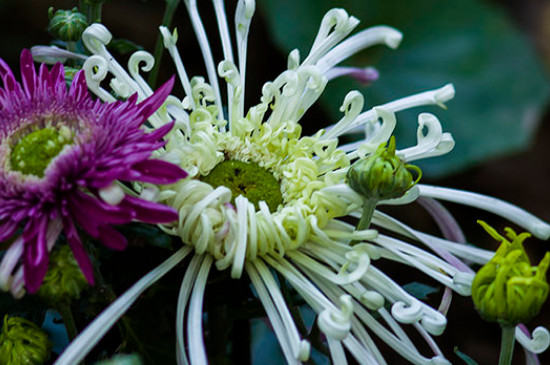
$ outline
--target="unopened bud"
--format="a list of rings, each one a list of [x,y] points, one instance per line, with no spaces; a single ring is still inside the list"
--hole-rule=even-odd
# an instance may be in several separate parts
[[[361,195],[366,199],[383,200],[400,198],[419,181],[421,174],[421,170],[416,166],[408,164],[395,155],[396,148],[393,135],[390,139],[388,147],[386,149],[386,143],[382,143],[375,152],[355,162],[350,168],[347,174],[347,184],[355,191]],[[415,171],[418,175],[415,181],[411,171]]]
[[[48,28],[49,32],[54,36],[64,41],[70,41],[75,42],[79,40],[84,30],[87,28],[88,24],[85,15],[77,11],[77,7],[70,10],[58,10],[54,12],[53,8],[49,8],[49,14],[50,22]]]
[[[43,282],[37,294],[50,303],[57,303],[61,301],[66,301],[79,298],[81,292],[88,284],[68,245],[63,245],[60,249],[52,252],[50,261],[50,265]]]
[[[46,333],[35,324],[23,318],[17,317],[9,317],[7,314],[4,318],[2,330],[0,334],[0,364],[5,365],[18,365],[22,364],[29,365],[37,365],[45,363],[48,359],[50,355],[51,344]]]
[[[527,238],[531,236],[528,232],[517,235],[511,228],[506,228],[506,238],[502,236],[486,223],[482,221],[477,221],[492,237],[501,242],[500,246],[491,260],[478,271],[472,283],[472,298],[479,313],[485,320],[506,325],[516,325],[530,320],[538,314],[548,295],[549,286],[545,276],[550,263],[550,252],[546,254],[537,267],[531,265],[522,243]]]

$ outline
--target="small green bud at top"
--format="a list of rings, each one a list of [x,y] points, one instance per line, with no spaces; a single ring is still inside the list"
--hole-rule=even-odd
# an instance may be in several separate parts
[[[111,359],[105,360],[95,363],[95,365],[142,365],[143,363],[139,355],[137,354],[120,354],[113,356]]]
[[[79,299],[81,292],[88,284],[68,245],[62,245],[60,249],[52,252],[50,260],[50,265],[43,282],[38,291],[38,295],[50,303],[54,304],[63,301],[68,301],[72,299]]]
[[[17,317],[9,317],[7,314],[4,318],[2,330],[0,334],[0,364],[5,365],[37,365],[45,363],[48,359],[50,355],[51,344],[46,333],[35,324],[23,318]]]
[[[502,236],[493,228],[481,220],[477,222],[494,238],[501,243],[493,258],[478,271],[472,283],[472,297],[475,306],[480,314],[485,320],[511,326],[528,321],[538,314],[548,295],[549,287],[546,277],[546,273],[550,264],[550,251],[545,255],[538,266],[531,266],[522,241],[531,236],[528,232],[518,235],[510,228],[506,228],[506,238]]]
[[[77,11],[77,7],[70,10],[58,10],[54,12],[53,8],[49,8],[49,14],[50,22],[47,30],[55,37],[65,41],[75,42],[79,40],[84,30],[87,28],[88,24],[85,15]]]
[[[421,170],[416,166],[408,164],[395,155],[395,138],[392,136],[386,149],[386,143],[382,143],[375,152],[355,162],[350,168],[347,174],[347,184],[355,191],[368,200],[382,200],[400,198],[420,180],[421,174]],[[415,181],[411,170],[416,172],[418,176]]]

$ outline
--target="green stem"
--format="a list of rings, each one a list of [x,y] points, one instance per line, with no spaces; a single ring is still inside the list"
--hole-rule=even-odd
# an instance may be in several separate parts
[[[378,200],[374,199],[364,199],[363,210],[363,212],[359,222],[357,226],[357,230],[365,230],[369,228]]]
[[[515,341],[515,326],[501,325],[502,333],[500,354],[499,365],[510,365],[512,362],[513,352]]]
[[[77,47],[76,42],[72,41],[67,41],[66,44],[66,49],[71,52],[75,53],[79,53],[77,51]],[[70,58],[67,62],[68,65],[74,67],[77,65],[77,60],[71,59]]]
[[[155,62],[154,66],[149,75],[148,80],[149,85],[154,89],[157,80],[164,49],[164,42],[161,34],[159,33],[156,41],[154,55]],[[173,19],[174,14],[180,4],[180,0],[166,0],[167,3],[163,17],[162,24],[167,27],[170,27]]]
[[[68,337],[70,341],[76,337],[78,331],[77,330],[71,308],[69,303],[64,302],[57,304],[57,308],[63,319],[65,327],[67,331]]]
[[[87,20],[89,24],[96,23],[100,23],[101,21],[102,4],[103,3],[99,2],[97,3],[93,3],[88,5],[87,18]]]

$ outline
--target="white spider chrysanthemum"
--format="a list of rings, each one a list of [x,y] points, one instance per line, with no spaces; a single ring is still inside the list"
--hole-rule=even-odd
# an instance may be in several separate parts
[[[346,364],[345,349],[361,364],[386,364],[372,337],[378,337],[412,364],[450,364],[432,337],[442,334],[446,325],[446,299],[439,311],[410,295],[375,265],[377,259],[393,260],[417,269],[461,295],[469,295],[473,272],[461,259],[483,265],[494,253],[420,232],[376,210],[372,217],[372,225],[391,233],[383,234],[373,229],[357,229],[344,217],[360,218],[365,200],[346,184],[346,175],[353,162],[372,154],[383,144],[389,141],[396,123],[395,112],[423,105],[442,105],[455,95],[452,85],[407,97],[364,111],[363,95],[352,90],[343,101],[341,121],[311,136],[302,136],[300,122],[308,109],[319,97],[330,79],[340,74],[337,64],[371,45],[384,44],[394,49],[401,42],[401,33],[390,27],[380,26],[367,29],[348,37],[359,21],[341,9],[333,9],[326,14],[310,51],[302,62],[296,49],[288,57],[288,68],[273,81],[264,85],[260,103],[245,112],[244,98],[247,39],[255,4],[252,0],[239,1],[235,17],[236,56],[234,59],[222,0],[213,0],[225,59],[216,68],[195,0],[186,0],[186,4],[203,53],[208,79],[188,77],[176,47],[177,33],[161,27],[164,43],[174,62],[186,96],[182,101],[174,96],[149,120],[155,129],[174,119],[176,123],[161,157],[178,164],[189,173],[188,177],[168,187],[136,186],[142,197],[168,204],[179,211],[179,221],[162,227],[167,233],[181,237],[185,247],[137,283],[106,310],[69,347],[55,364],[76,364],[130,306],[142,292],[190,253],[195,252],[183,281],[178,304],[177,323],[178,364],[207,364],[202,329],[202,304],[207,278],[213,264],[220,270],[230,269],[232,278],[239,279],[246,273],[265,309],[288,363],[293,364],[308,360],[311,345],[299,333],[273,274],[275,270],[286,279],[318,315],[317,324],[326,337],[334,364]],[[150,54],[140,51],[131,56],[127,73],[105,49],[112,36],[103,25],[94,24],[84,32],[83,41],[92,54],[84,64],[89,88],[107,102],[115,98],[99,84],[111,72],[111,90],[124,97],[137,92],[141,100],[153,92],[139,74],[139,64],[145,61],[144,71],[150,70],[155,60]],[[407,204],[421,196],[451,201],[485,209],[509,219],[542,239],[550,236],[550,226],[522,210],[500,200],[462,191],[416,184],[401,199],[377,200],[377,204]],[[417,145],[396,152],[406,162],[448,153],[455,146],[451,135],[443,132],[438,119],[433,114],[421,113],[418,118]],[[434,351],[431,355],[422,355],[401,325],[411,325]],[[427,199],[428,210],[440,212],[439,221],[444,229],[453,225],[438,204]],[[366,134],[363,140],[339,146],[339,137],[358,130]],[[391,231],[421,244],[415,245],[393,237]],[[218,83],[218,75],[226,80],[227,91],[222,91]],[[517,331],[525,346],[531,346],[526,336]],[[227,93],[227,103],[222,102],[221,93]]]

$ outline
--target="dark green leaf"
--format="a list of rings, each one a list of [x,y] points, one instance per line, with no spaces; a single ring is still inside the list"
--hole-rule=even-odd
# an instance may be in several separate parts
[[[455,346],[454,351],[458,357],[464,361],[467,365],[478,365],[478,363],[470,357],[457,349],[459,348]]]
[[[439,288],[430,286],[422,283],[416,282],[412,282],[406,284],[402,286],[404,290],[416,298],[422,300],[428,299],[428,296],[439,291]]]
[[[117,52],[121,54],[125,54],[130,53],[141,50],[143,50],[143,47],[131,41],[124,39],[114,39],[109,43],[108,48]]]
[[[132,224],[125,225],[118,228],[121,233],[127,238],[130,244],[138,246],[150,245],[166,249],[172,249],[172,237],[165,233],[156,226],[150,224],[138,223],[130,223]]]

